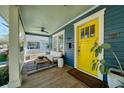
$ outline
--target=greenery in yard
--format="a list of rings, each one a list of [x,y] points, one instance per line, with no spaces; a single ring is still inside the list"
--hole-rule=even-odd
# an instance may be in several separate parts
[[[4,54],[0,54],[0,61],[7,61],[8,60],[8,56]]]
[[[8,83],[9,79],[8,66],[6,67],[1,67],[0,70],[0,86],[2,86]]]

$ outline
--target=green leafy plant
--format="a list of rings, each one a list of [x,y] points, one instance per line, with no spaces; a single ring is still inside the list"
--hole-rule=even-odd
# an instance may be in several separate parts
[[[99,44],[95,42],[93,47],[91,48],[91,52],[95,52],[95,57],[99,58],[98,57],[103,51],[103,49],[107,50],[111,53],[112,53],[116,60],[118,64],[121,71],[122,76],[123,76],[123,72],[122,67],[118,58],[115,53],[111,48],[111,45],[107,43],[101,44],[103,45],[97,45]],[[107,74],[109,69],[106,65],[105,67],[106,60],[104,59],[99,60],[99,59],[94,59],[92,62],[92,70],[97,70],[99,65],[99,69],[102,74]],[[118,86],[116,87],[123,87],[124,89],[124,82],[120,81],[118,82],[122,83]]]
[[[106,62],[105,59],[100,59],[102,60],[96,59],[92,60],[92,64],[91,62],[92,65],[92,69],[93,71],[98,69],[99,63],[100,61],[100,65],[99,69],[102,74],[106,74],[108,71],[108,69],[105,65]],[[103,49],[105,49],[109,50],[111,47],[111,45],[106,43],[101,45],[97,45],[99,44],[95,42],[93,47],[91,48],[91,52],[95,52],[95,57],[99,58],[98,57],[100,53],[101,54],[103,51]]]
[[[0,61],[7,61],[8,59],[8,58],[7,54],[0,54]]]
[[[118,58],[115,53],[111,48],[111,45],[107,43],[106,43],[99,45],[97,45],[99,44],[95,42],[93,47],[91,48],[91,52],[95,52],[95,57],[99,58],[98,57],[101,53],[102,55],[103,49],[108,51],[113,54],[113,55],[118,63],[119,67],[122,73],[122,70],[123,72],[122,67]],[[100,65],[99,69],[102,74],[107,74],[109,68],[105,66],[106,60],[104,59],[98,60],[100,59],[94,59],[92,62],[92,70],[97,70],[98,68],[99,63],[100,61]]]
[[[4,85],[8,83],[9,79],[8,66],[6,67],[1,67],[0,70],[0,86]]]

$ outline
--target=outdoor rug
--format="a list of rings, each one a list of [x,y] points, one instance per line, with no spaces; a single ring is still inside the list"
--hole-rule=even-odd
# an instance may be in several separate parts
[[[70,70],[69,69],[68,73],[73,76],[79,80],[84,83],[91,88],[107,88],[108,87],[107,84],[106,84],[102,81],[85,73],[82,72],[74,68]]]

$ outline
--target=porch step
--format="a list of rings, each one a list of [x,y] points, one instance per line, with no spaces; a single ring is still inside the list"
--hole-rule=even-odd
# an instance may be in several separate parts
[[[100,80],[94,77],[89,75],[74,68],[70,70],[69,69],[68,73],[76,78],[87,85],[88,87],[93,88],[107,88],[108,87],[107,84]]]
[[[45,70],[49,68],[51,68],[57,66],[57,64],[52,64],[54,65],[51,65],[37,69],[27,72],[28,75],[30,75],[40,71]]]

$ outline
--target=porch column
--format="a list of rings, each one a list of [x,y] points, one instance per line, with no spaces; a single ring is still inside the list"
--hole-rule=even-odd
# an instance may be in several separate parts
[[[19,45],[19,19],[18,6],[11,5],[13,6],[9,6],[9,87],[19,87],[21,84],[20,72],[19,59],[19,48],[20,50]]]

